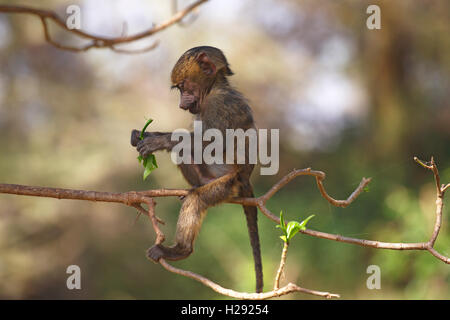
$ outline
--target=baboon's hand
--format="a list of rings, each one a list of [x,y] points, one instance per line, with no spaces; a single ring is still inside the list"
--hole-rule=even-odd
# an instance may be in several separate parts
[[[132,146],[136,147],[139,141],[140,141],[140,137],[141,131],[134,129],[136,130],[132,130],[131,136],[131,140],[130,141]]]
[[[136,147],[139,142],[141,141],[140,137],[141,133],[141,131],[134,129],[131,134],[131,138],[130,141],[132,146]],[[143,138],[153,135],[157,135],[156,133],[148,132],[144,132],[143,136],[145,137]]]
[[[166,149],[170,146],[168,144],[167,137],[164,135],[158,135],[150,133],[148,133],[146,137],[142,140],[140,140],[137,144],[137,150],[142,157],[145,158],[156,151]]]

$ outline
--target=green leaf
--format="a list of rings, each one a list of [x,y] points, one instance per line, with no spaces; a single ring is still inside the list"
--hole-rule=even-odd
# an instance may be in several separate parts
[[[145,169],[143,175],[143,180],[144,180],[149,176],[151,172],[157,168],[158,168],[155,157],[152,153],[151,155],[144,159],[144,165]]]
[[[285,221],[284,220],[282,210],[280,213],[280,224],[275,227],[282,229],[284,235],[279,237],[283,240],[288,243],[299,231],[304,230],[306,229],[306,225],[310,219],[314,217],[316,215],[311,215],[300,223],[296,221],[291,221],[286,225]]]
[[[363,188],[363,192],[369,192],[370,190],[369,186],[367,186]]]
[[[295,221],[290,221],[287,225],[286,229],[286,233],[288,237],[289,240],[290,237],[289,236],[292,231],[292,229],[296,223],[299,223]]]
[[[155,169],[159,167],[158,166],[156,160],[156,155],[155,157],[152,153],[151,157],[151,161],[153,165],[153,166]]]
[[[300,228],[300,224],[296,221],[292,221],[288,223],[287,228],[287,239],[290,240],[292,239],[295,234],[299,232]]]
[[[283,213],[281,209],[280,214],[280,224],[278,225],[279,229],[280,227],[283,233],[285,238],[288,239],[288,235],[286,231],[286,225],[283,217]]]
[[[143,180],[147,180],[146,179],[150,174],[152,171],[152,169],[151,169],[147,167],[146,167],[143,174]]]
[[[143,140],[144,139],[144,135],[145,131],[150,123],[154,120],[152,119],[151,119],[147,120],[147,121],[141,132],[140,136],[140,140]]]
[[[150,173],[158,167],[156,160],[156,157],[152,154],[145,158],[139,155],[137,158],[140,164],[141,162],[144,167],[143,180],[147,180],[146,179],[150,174]],[[153,119],[149,119],[146,123],[141,132],[140,137],[139,135],[140,140],[143,140],[145,131],[150,124],[151,122],[152,124]]]
[[[316,215],[312,214],[314,215],[311,215],[307,218],[301,222],[299,226],[301,230],[305,230],[306,229],[306,225],[308,221],[314,217]]]
[[[282,209],[280,212],[280,225],[283,230],[287,229],[286,228],[286,225],[284,221]]]

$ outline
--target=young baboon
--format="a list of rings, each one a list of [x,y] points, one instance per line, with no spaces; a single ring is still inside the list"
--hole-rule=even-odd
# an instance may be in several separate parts
[[[179,107],[195,115],[194,119],[202,121],[203,131],[212,128],[220,130],[224,138],[227,129],[241,129],[246,130],[255,127],[251,110],[245,98],[229,84],[227,77],[233,74],[225,57],[221,50],[207,45],[190,49],[181,56],[172,71],[171,77],[173,88],[177,88],[181,94]],[[152,246],[148,251],[148,257],[155,262],[162,258],[169,260],[178,260],[188,257],[193,251],[194,242],[200,228],[207,209],[233,197],[253,197],[253,190],[249,180],[254,165],[247,163],[241,164],[207,164],[197,164],[192,163],[183,163],[178,166],[188,183],[193,187],[183,201],[177,225],[175,244],[169,247],[160,244]],[[140,130],[133,130],[131,138],[131,144],[136,147],[141,156],[146,157],[157,150],[165,150],[170,151],[179,142],[171,141],[171,133],[152,132],[146,133],[144,140],[139,140]],[[261,260],[257,221],[257,208],[252,206],[243,206],[246,215],[250,241],[253,251],[256,275],[256,291],[261,293],[263,286],[262,265]],[[245,153],[248,161],[248,152]]]

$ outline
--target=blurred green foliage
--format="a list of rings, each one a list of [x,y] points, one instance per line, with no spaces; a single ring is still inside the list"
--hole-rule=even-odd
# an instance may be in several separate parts
[[[259,128],[280,128],[280,170],[277,176],[260,176],[258,167],[252,178],[258,196],[291,169],[309,167],[326,172],[325,187],[334,198],[345,199],[364,177],[373,177],[369,193],[364,193],[346,209],[331,207],[320,195],[312,178],[299,178],[281,190],[267,205],[272,212],[284,211],[286,221],[316,213],[310,228],[354,237],[384,241],[413,242],[428,240],[434,223],[435,190],[432,175],[413,162],[413,155],[426,160],[433,154],[439,166],[443,183],[450,181],[450,1],[377,1],[381,8],[382,30],[371,30],[365,27],[367,1],[321,1],[268,0],[253,2],[212,0],[201,8],[199,19],[187,28],[174,27],[158,35],[162,44],[155,50],[141,55],[121,55],[103,49],[80,54],[59,51],[45,43],[39,19],[27,16],[0,15],[0,182],[106,191],[120,191],[188,187],[166,153],[158,153],[159,168],[143,183],[136,151],[129,144],[131,129],[139,129],[149,113],[156,120],[151,131],[166,131],[189,126],[190,116],[178,108],[178,96],[169,90],[169,76],[172,65],[187,48],[207,44],[223,49],[236,75],[230,79],[250,100]],[[145,251],[155,239],[149,220],[142,218],[134,225],[134,210],[120,205],[0,195],[0,298],[25,298],[224,299],[193,280],[169,273],[145,258]],[[376,250],[299,235],[291,243],[286,266],[286,281],[297,282],[304,287],[340,293],[344,299],[448,299],[450,295],[450,267],[426,252]],[[242,208],[228,203],[209,210],[192,256],[175,264],[198,273],[235,290],[250,291],[254,288],[253,262]],[[82,28],[98,34],[118,36],[126,19],[130,35],[170,16],[170,2],[144,1],[105,3],[98,1],[74,1],[82,6]],[[273,281],[282,247],[278,231],[272,222],[260,214],[259,223],[266,290]],[[176,198],[158,199],[157,214],[167,222],[163,229],[171,242],[180,205]],[[446,197],[443,226],[435,248],[450,256],[449,201]],[[66,290],[66,268],[73,263],[82,269],[82,291]],[[366,289],[367,267],[373,263],[381,268],[381,290]],[[71,1],[44,0],[38,5],[58,12],[62,17]],[[52,27],[55,39],[72,42],[76,41]],[[286,299],[309,299],[314,297],[294,294]]]

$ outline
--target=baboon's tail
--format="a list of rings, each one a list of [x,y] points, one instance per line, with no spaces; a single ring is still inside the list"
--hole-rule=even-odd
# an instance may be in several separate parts
[[[260,293],[263,289],[263,275],[262,266],[260,245],[258,229],[257,220],[257,208],[254,206],[243,206],[246,217],[248,230],[253,253],[254,262],[256,278],[256,292]],[[241,191],[242,197],[252,197],[254,196],[252,188],[250,184],[249,184],[244,187],[246,188]]]

